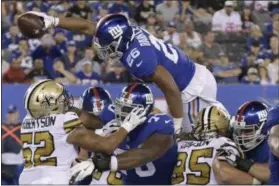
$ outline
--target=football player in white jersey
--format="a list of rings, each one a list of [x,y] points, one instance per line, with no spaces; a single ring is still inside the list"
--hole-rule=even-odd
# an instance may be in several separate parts
[[[33,83],[26,92],[24,100],[25,106],[28,113],[23,122],[21,129],[21,138],[23,146],[23,154],[25,161],[25,166],[19,181],[20,184],[69,184],[70,175],[70,167],[73,161],[78,155],[76,148],[78,146],[90,151],[111,154],[127,135],[131,131],[138,125],[147,118],[144,117],[145,111],[142,109],[135,109],[123,123],[118,131],[111,135],[106,137],[99,136],[91,130],[87,130],[83,125],[77,114],[71,111],[72,99],[64,86],[52,80],[48,79]]]
[[[192,133],[182,135],[178,144],[178,161],[173,173],[172,184],[194,185],[221,184],[226,184],[223,182],[227,177],[223,177],[225,173],[221,173],[217,163],[225,163],[232,169],[235,171],[230,176],[234,182],[230,182],[230,180],[226,183],[231,184],[242,184],[243,179],[249,179],[250,176],[246,173],[239,171],[225,161],[224,156],[229,156],[228,152],[242,157],[242,152],[236,147],[235,143],[228,138],[229,132],[229,117],[226,111],[224,111],[215,106],[210,106],[200,111],[197,116],[194,123],[194,129]]]

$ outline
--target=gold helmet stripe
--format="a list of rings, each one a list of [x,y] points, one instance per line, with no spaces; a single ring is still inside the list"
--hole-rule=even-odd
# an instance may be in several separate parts
[[[208,116],[208,128],[210,131],[211,127],[211,113],[214,107],[212,105],[209,109]]]
[[[30,86],[27,91],[24,97],[24,102],[26,110],[29,112],[29,105],[30,99],[32,95],[32,94],[37,87],[42,84],[49,81],[53,81],[51,79],[47,79],[45,80],[39,81],[36,83]],[[32,114],[30,113],[29,113],[30,115]]]
[[[211,113],[213,109],[213,106],[209,106],[211,107],[207,107],[202,114],[202,121],[203,119],[202,126],[203,131],[204,129],[204,125],[207,124],[208,128],[209,129],[210,129],[210,125]]]
[[[206,109],[203,109],[202,112],[201,120],[202,130],[204,130],[204,117]]]

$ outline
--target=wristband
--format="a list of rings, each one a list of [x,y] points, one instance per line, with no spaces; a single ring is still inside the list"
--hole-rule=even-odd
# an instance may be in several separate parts
[[[253,185],[261,185],[261,182],[255,178],[253,178],[252,186]]]
[[[113,171],[117,171],[118,169],[118,161],[116,156],[111,156],[110,167],[111,170]]]
[[[246,160],[245,160],[241,158],[237,158],[236,161],[236,167],[241,170],[248,173],[251,167],[254,163],[253,161],[248,159]]]
[[[125,129],[128,133],[131,131],[132,131],[131,126],[131,124],[130,123],[126,123],[126,122],[122,124],[121,127]]]
[[[174,126],[175,131],[181,130],[182,120],[184,118],[173,118]]]
[[[54,26],[58,26],[59,22],[60,19],[58,17],[54,17]]]

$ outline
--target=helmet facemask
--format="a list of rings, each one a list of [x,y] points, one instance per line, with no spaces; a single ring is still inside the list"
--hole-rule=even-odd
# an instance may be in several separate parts
[[[124,53],[118,50],[120,45],[121,39],[122,41],[122,36],[120,36],[117,41],[114,41],[110,44],[105,46],[101,46],[99,43],[97,38],[95,38],[94,45],[94,49],[95,49],[98,56],[101,60],[112,63],[112,64],[119,61],[122,58],[123,54]]]
[[[249,151],[253,149],[257,146],[265,139],[266,135],[262,134],[261,131],[265,123],[265,121],[261,122],[261,123],[259,126],[258,124],[246,125],[245,122],[235,120],[235,116],[232,120],[233,132],[233,138],[236,144],[245,152]]]
[[[132,104],[128,102],[131,102],[131,100],[123,98],[119,98],[121,99],[116,99],[115,102],[115,115],[117,119],[121,124],[129,114],[134,108],[144,108],[144,106],[140,104]]]

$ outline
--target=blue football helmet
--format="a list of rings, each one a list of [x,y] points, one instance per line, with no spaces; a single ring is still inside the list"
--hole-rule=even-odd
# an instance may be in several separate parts
[[[258,101],[250,101],[252,102],[247,102],[240,106],[235,116],[232,117],[231,122],[232,127],[233,131],[233,138],[236,144],[245,152],[249,151],[253,149],[257,146],[265,139],[267,135],[266,130],[266,125],[267,118],[268,108],[265,104]]]
[[[273,107],[268,111],[267,124],[266,124],[267,126],[267,130],[270,130],[273,126],[278,125],[279,125],[279,105],[277,105]]]
[[[120,60],[123,55],[123,53],[128,47],[130,42],[133,40],[134,36],[133,28],[131,26],[128,19],[125,15],[119,13],[117,14],[110,14],[100,19],[97,24],[94,36],[94,47],[100,59],[107,61],[110,61],[115,62],[119,60]]]
[[[135,108],[141,108],[145,109],[149,107],[146,113],[146,115],[150,114],[152,110],[154,105],[154,101],[152,92],[150,88],[146,85],[142,83],[133,83],[123,88],[123,89],[120,96],[115,101],[115,115],[119,122],[123,121],[130,112]]]
[[[112,100],[110,95],[108,91],[103,88],[99,87],[90,87],[86,89],[83,94],[80,101],[81,107],[84,110],[97,116],[102,111],[105,106],[112,103]]]

